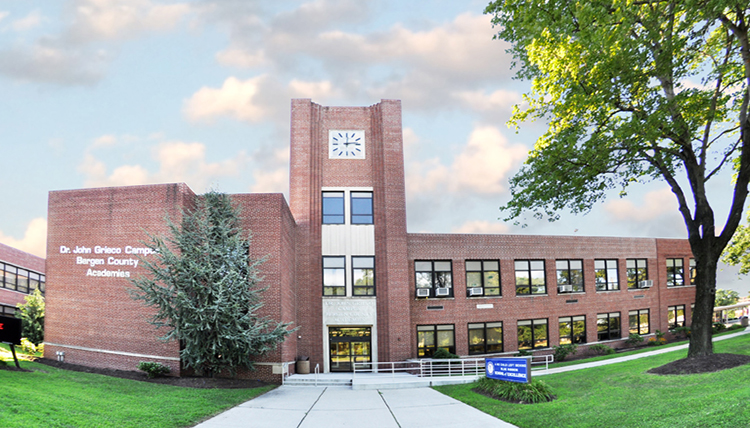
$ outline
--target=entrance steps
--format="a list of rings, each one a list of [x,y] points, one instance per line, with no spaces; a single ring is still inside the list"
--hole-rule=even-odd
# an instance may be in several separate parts
[[[305,375],[295,374],[288,377],[284,380],[284,385],[288,386],[311,387],[317,386],[330,387],[346,387],[359,390],[373,390],[417,388],[444,385],[470,383],[476,381],[480,376],[475,375],[422,377],[405,373],[387,374],[357,373],[355,377],[350,373],[321,373],[317,375],[313,374]]]

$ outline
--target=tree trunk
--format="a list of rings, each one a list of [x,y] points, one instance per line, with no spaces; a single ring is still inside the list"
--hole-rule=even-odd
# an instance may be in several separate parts
[[[692,318],[688,358],[705,356],[713,353],[712,335],[713,313],[716,289],[716,277],[719,255],[714,256],[710,250],[694,248],[693,253],[696,260],[696,286],[695,307],[692,313]]]

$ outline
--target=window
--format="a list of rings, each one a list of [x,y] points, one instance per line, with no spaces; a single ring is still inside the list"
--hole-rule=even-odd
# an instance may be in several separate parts
[[[375,272],[374,257],[352,256],[352,267],[353,295],[356,296],[375,296]]]
[[[639,288],[639,284],[643,281],[647,280],[648,273],[647,270],[647,259],[627,259],[626,262],[628,285],[628,289],[635,289]]]
[[[545,264],[544,260],[517,260],[515,263],[516,289],[516,295],[546,294]]]
[[[353,192],[351,194],[351,224],[373,224],[373,192]]]
[[[453,297],[452,278],[452,266],[451,261],[415,261],[416,289],[417,297]]]
[[[670,329],[672,329],[685,326],[685,305],[678,305],[674,306],[668,306],[668,324]]]
[[[7,305],[4,305],[0,304],[0,315],[4,316],[15,317],[16,309],[16,307]]]
[[[585,316],[575,316],[571,317],[559,317],[559,334],[560,338],[559,341],[560,345],[573,343],[578,344],[586,343],[586,335]]]
[[[548,319],[537,319],[533,320],[518,320],[518,350],[544,348],[548,347]]]
[[[689,260],[690,278],[690,285],[695,285],[696,275],[696,262],[694,258],[690,258]]]
[[[683,259],[679,258],[666,258],[667,274],[667,286],[669,287],[684,286],[685,284],[684,278]]]
[[[345,256],[323,256],[323,296],[346,296],[345,266]]]
[[[621,339],[621,327],[620,312],[614,312],[612,313],[597,314],[597,337],[598,341]]]
[[[466,261],[466,276],[467,296],[497,296],[501,295],[499,268],[499,261]]]
[[[641,335],[647,334],[650,332],[649,323],[649,309],[641,309],[639,310],[633,310],[629,311],[629,332]]]
[[[617,260],[613,259],[607,260],[595,260],[595,271],[596,291],[604,291],[619,290],[619,277]]]
[[[563,293],[584,292],[582,260],[556,260],[558,294],[559,293]]]
[[[345,224],[344,191],[338,191],[332,192],[328,191],[322,193],[323,224]]]
[[[44,295],[45,287],[45,275],[22,268],[9,264],[0,262],[0,288],[5,288],[27,294],[32,293],[35,289],[39,289]]]
[[[469,343],[469,354],[472,355],[503,352],[503,337],[502,322],[493,322],[491,323],[472,323],[468,324]]]
[[[417,327],[418,355],[419,358],[431,357],[438,348],[442,348],[447,351],[455,354],[455,346],[454,325],[423,325]]]

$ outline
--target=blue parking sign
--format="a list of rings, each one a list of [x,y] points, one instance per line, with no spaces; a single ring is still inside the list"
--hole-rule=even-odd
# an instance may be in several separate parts
[[[520,383],[529,383],[531,380],[531,357],[525,357],[521,358],[487,358],[485,366],[486,374],[488,378],[513,382]]]

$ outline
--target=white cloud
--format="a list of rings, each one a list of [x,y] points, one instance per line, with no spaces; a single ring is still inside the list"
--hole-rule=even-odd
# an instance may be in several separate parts
[[[42,20],[42,16],[38,10],[33,10],[35,11],[30,12],[26,17],[15,20],[10,25],[13,30],[20,32],[26,31],[37,27],[41,24]]]
[[[229,116],[242,121],[255,122],[261,121],[268,113],[264,105],[258,102],[257,96],[263,83],[268,79],[265,75],[262,75],[242,81],[234,77],[227,78],[220,89],[204,87],[199,90],[189,99],[184,104],[184,111],[190,120],[212,120],[219,116]]]
[[[181,3],[165,4],[156,4],[148,0],[77,0],[72,7],[73,13],[73,22],[69,28],[67,36],[76,41],[81,41],[125,39],[136,37],[145,32],[171,30],[190,10],[189,5]]]
[[[93,84],[101,79],[106,64],[109,60],[109,56],[103,51],[92,52],[75,48],[61,47],[51,43],[38,43],[31,46],[22,46],[0,50],[0,73],[21,81],[33,81],[69,85]]]
[[[267,58],[262,50],[257,52],[249,52],[246,50],[239,48],[229,48],[216,53],[216,60],[222,65],[227,66],[245,68],[255,68],[270,64]]]
[[[46,218],[34,218],[28,225],[22,239],[17,239],[7,235],[0,231],[0,242],[25,252],[44,258],[46,257],[47,223]]]
[[[221,116],[229,117],[242,121],[254,123],[273,118],[287,117],[289,98],[313,98],[320,103],[338,94],[332,83],[328,81],[305,81],[294,79],[285,87],[274,77],[267,75],[260,75],[243,81],[235,77],[230,77],[225,80],[220,88],[202,87],[183,103],[183,111],[190,120],[210,122]]]
[[[285,193],[289,186],[288,177],[289,179],[289,172],[287,168],[284,167],[269,171],[258,169],[253,172],[255,183],[250,187],[250,191],[254,193]]]
[[[6,11],[0,11],[0,21],[1,21],[5,18],[10,15],[10,13]]]
[[[456,101],[467,108],[478,112],[501,111],[510,113],[513,106],[522,102],[522,97],[520,93],[515,91],[497,90],[488,94],[484,91],[459,91],[454,93],[453,96]]]
[[[84,161],[79,164],[78,171],[85,176],[85,187],[94,187],[119,186],[174,182],[185,182],[198,193],[207,189],[217,178],[238,176],[249,160],[244,152],[237,153],[234,157],[216,162],[207,161],[206,148],[205,144],[194,142],[168,141],[159,143],[152,151],[151,158],[158,164],[158,168],[155,172],[140,164],[128,164],[115,167],[109,172],[108,166],[91,152],[95,149],[112,146],[103,146],[99,142],[103,140],[108,141],[115,137],[107,135],[95,140],[84,155]],[[126,138],[131,140],[135,137],[130,136]]]
[[[625,220],[637,222],[649,222],[667,213],[676,213],[678,206],[675,196],[668,187],[667,187],[645,193],[642,204],[637,206],[632,200],[626,199],[620,199],[607,202],[604,206],[604,209],[617,220]]]
[[[452,233],[478,234],[501,234],[508,233],[509,229],[508,226],[498,220],[494,222],[479,220],[474,221],[469,221],[457,227],[453,228]]]
[[[477,194],[500,194],[506,190],[506,178],[513,169],[527,156],[528,150],[524,145],[519,144],[511,146],[507,140],[497,128],[489,126],[481,126],[474,129],[461,153],[456,156],[451,166],[445,166],[436,158],[409,164],[407,172],[407,187],[410,194],[439,192],[462,193],[469,192]]]

